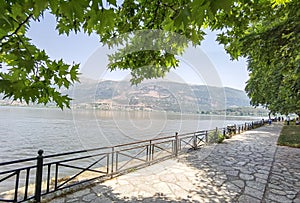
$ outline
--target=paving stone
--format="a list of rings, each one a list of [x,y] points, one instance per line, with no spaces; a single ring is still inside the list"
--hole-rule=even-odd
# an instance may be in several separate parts
[[[265,188],[265,184],[262,183],[257,181],[246,181],[246,185],[252,188],[263,191]]]
[[[239,177],[243,180],[254,180],[254,176],[252,175],[241,173],[240,172]]]
[[[242,191],[241,188],[240,188],[234,184],[233,184],[229,182],[229,183],[226,184],[227,191],[228,190],[231,192],[240,193]]]
[[[286,192],[282,190],[272,189],[270,189],[270,192],[277,195],[285,196],[286,194]]]
[[[231,181],[231,183],[239,187],[240,188],[244,188],[245,184],[244,181],[240,180],[233,180],[235,181]]]
[[[300,203],[300,199],[296,199],[291,202],[295,203]]]
[[[58,197],[60,198],[56,198],[52,200],[51,199],[51,203],[64,203],[65,202],[65,198],[63,197]]]
[[[266,171],[270,171],[271,167],[269,166],[259,165],[261,166],[257,166],[258,169]]]
[[[281,181],[286,179],[280,175],[278,175],[272,174],[271,178],[275,180],[278,180]]]
[[[240,171],[241,173],[250,175],[256,172],[254,169],[246,168],[240,168]]]
[[[97,198],[97,195],[94,193],[90,193],[88,194],[84,196],[83,196],[82,200],[88,202],[89,202]]]
[[[293,202],[285,196],[273,194],[271,193],[269,193],[268,196],[269,199],[275,201],[285,203]]]
[[[261,203],[261,200],[247,195],[241,195],[238,200],[238,202],[243,203]]]
[[[292,200],[295,199],[296,195],[294,194],[289,194],[287,195],[286,196],[286,197]]]
[[[217,167],[219,170],[224,171],[228,171],[234,169],[231,167],[224,166],[221,166]]]
[[[73,193],[69,195],[66,196],[69,198],[76,198],[81,197],[87,194],[89,194],[90,190],[91,189],[83,189],[85,190],[80,190]]]
[[[246,186],[245,189],[244,193],[248,195],[256,198],[261,199],[263,198],[263,193],[264,191],[251,188],[251,187]]]
[[[297,191],[293,191],[290,190],[286,191],[286,194],[289,195],[297,195],[298,192]],[[299,194],[300,196],[300,193]]]
[[[216,175],[214,171],[211,171],[206,174],[208,177],[214,177]]]
[[[268,174],[255,173],[254,176],[261,179],[267,180],[269,176]]]
[[[255,178],[255,181],[263,184],[267,184],[267,179]]]
[[[80,198],[73,198],[69,199],[69,197],[66,201],[66,203],[78,203],[83,202],[78,199]]]
[[[236,164],[242,166],[246,165],[247,162],[243,161],[241,161]]]
[[[269,199],[265,198],[263,202],[264,203],[276,203],[274,201]]]
[[[223,185],[223,183],[227,180],[221,179],[217,179],[219,180],[215,180],[214,183],[217,187],[219,187]]]
[[[231,171],[226,171],[225,174],[227,175],[234,176],[238,176],[239,172],[238,170],[229,170]]]
[[[103,197],[101,198],[97,198],[91,201],[90,203],[112,203],[113,201],[107,198]]]
[[[281,189],[283,188],[279,186],[271,183],[268,183],[267,187],[268,185],[268,188],[273,189],[283,190]]]
[[[255,171],[260,174],[269,175],[269,170],[260,170],[262,169]]]

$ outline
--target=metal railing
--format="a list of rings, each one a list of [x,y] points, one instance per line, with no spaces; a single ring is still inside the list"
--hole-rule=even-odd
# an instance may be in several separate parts
[[[264,124],[261,120],[256,122],[248,123],[241,125],[235,125],[213,130],[208,130],[182,134],[175,133],[173,136],[163,137],[113,146],[56,154],[44,156],[43,150],[39,150],[37,157],[7,162],[0,163],[0,185],[8,183],[13,186],[9,189],[5,188],[4,191],[0,191],[0,201],[5,202],[23,202],[29,200],[33,200],[40,203],[42,196],[94,180],[105,180],[139,168],[147,166],[159,161],[174,157],[189,150],[194,150],[207,143],[211,142],[213,136],[219,133],[229,136],[251,129],[258,127]]]

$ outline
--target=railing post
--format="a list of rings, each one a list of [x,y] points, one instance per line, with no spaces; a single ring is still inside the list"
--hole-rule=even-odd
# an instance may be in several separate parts
[[[178,146],[179,148],[178,143],[178,132],[176,132],[175,135],[175,148],[174,146],[175,150],[175,155],[177,158],[178,154]]]
[[[150,156],[149,153],[150,149],[149,149],[151,144],[151,140],[150,139],[150,144],[146,146],[146,162],[147,162],[151,161],[149,159]]]
[[[112,147],[111,156],[112,157],[111,160],[111,178],[113,178],[114,168],[114,147]]]
[[[17,202],[18,196],[19,181],[20,179],[19,180],[20,174],[20,170],[17,170],[16,173],[16,178],[15,187],[14,202]]]
[[[152,161],[152,142],[150,139],[149,144],[149,151],[148,156],[149,156],[148,160],[149,162]]]
[[[193,138],[193,147],[195,151],[197,148],[197,137],[196,133],[194,133]]]
[[[154,160],[155,146],[156,145],[152,144],[151,155],[151,160],[153,161]]]
[[[206,136],[205,141],[206,139],[206,144],[207,144],[209,140],[208,139],[208,131],[205,132],[205,138]]]
[[[37,161],[36,177],[35,186],[35,200],[37,203],[41,202],[41,197],[42,181],[43,165],[43,152],[44,152],[43,150],[39,150],[38,152]]]

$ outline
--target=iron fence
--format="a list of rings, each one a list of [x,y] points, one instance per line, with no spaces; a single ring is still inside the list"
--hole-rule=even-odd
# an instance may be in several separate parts
[[[36,202],[40,202],[42,196],[94,180],[106,180],[138,168],[144,167],[159,161],[174,157],[189,150],[195,150],[204,145],[212,141],[212,137],[218,133],[229,136],[264,125],[263,121],[255,121],[257,122],[246,123],[242,125],[234,125],[214,130],[208,130],[182,134],[175,133],[175,135],[113,146],[55,154],[44,156],[43,150],[39,150],[37,157],[1,163],[0,164],[0,185],[8,183],[12,186],[9,189],[0,187],[0,201],[5,202],[22,202],[32,200]]]

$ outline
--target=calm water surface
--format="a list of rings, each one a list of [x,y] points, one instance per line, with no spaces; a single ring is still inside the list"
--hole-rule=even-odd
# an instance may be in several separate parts
[[[223,116],[218,116],[184,115],[159,112],[115,112],[92,110],[64,110],[48,108],[7,107],[0,107],[0,141],[1,145],[0,152],[0,162],[36,156],[38,149],[44,149],[45,155],[82,149],[87,149],[96,147],[107,146],[164,136],[174,135],[175,132],[191,132],[199,130],[207,130],[225,126],[231,123],[239,124],[246,121],[259,120],[256,118],[245,117],[243,118],[239,117],[231,118]]]

